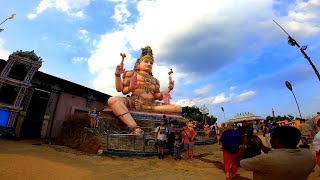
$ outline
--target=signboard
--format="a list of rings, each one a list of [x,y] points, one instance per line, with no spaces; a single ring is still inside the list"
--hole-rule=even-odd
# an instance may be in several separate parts
[[[6,126],[10,115],[10,111],[5,110],[1,110],[0,108],[0,126]]]

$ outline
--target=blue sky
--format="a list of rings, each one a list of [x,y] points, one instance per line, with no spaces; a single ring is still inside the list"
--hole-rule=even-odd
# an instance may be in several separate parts
[[[112,95],[117,95],[114,86],[114,67],[121,62],[119,52],[125,52],[127,56],[125,63],[126,69],[131,69],[143,46],[149,45],[154,49],[155,63],[153,70],[156,78],[160,79],[162,89],[166,88],[168,84],[167,73],[171,67],[174,71],[173,77],[176,82],[176,86],[172,93],[174,104],[187,105],[208,106],[210,113],[218,118],[220,123],[224,120],[220,107],[224,107],[227,119],[231,118],[238,113],[249,112],[265,117],[270,114],[273,107],[277,116],[290,114],[298,117],[298,112],[292,95],[285,86],[285,81],[290,81],[293,86],[303,117],[307,117],[319,111],[320,99],[320,83],[307,61],[303,58],[298,49],[287,44],[286,35],[273,23],[272,19],[276,20],[302,45],[309,45],[307,52],[317,67],[320,68],[320,39],[318,35],[320,31],[320,0],[259,0],[227,0],[223,1],[203,0],[161,0],[130,1],[126,0],[28,0],[28,3],[17,0],[1,0],[0,5],[0,18],[5,19],[13,13],[17,14],[15,18],[4,23],[0,28],[6,29],[0,33],[0,58],[6,59],[11,52],[18,50],[34,50],[45,61],[40,70],[45,72]]]

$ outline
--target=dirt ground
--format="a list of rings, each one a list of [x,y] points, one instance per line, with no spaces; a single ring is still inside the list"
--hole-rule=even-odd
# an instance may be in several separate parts
[[[155,157],[147,158],[138,158],[110,157],[86,154],[66,147],[54,145],[41,144],[40,141],[35,140],[31,141],[14,141],[0,140],[0,180],[20,180],[29,179],[35,180],[52,179],[56,180],[73,179],[135,179],[197,179],[212,179],[223,180],[225,177],[222,168],[222,152],[218,145],[196,146],[196,155],[202,154],[202,157],[192,160],[173,160],[173,158],[167,156],[164,160],[159,160]],[[252,179],[252,172],[246,171],[240,168],[238,173],[242,176],[234,179]],[[317,168],[316,172],[312,173],[309,179],[314,179],[319,171]]]

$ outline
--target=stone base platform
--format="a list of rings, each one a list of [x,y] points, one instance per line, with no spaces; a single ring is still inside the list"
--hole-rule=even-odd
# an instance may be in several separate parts
[[[165,115],[167,120],[172,119],[174,122],[174,120],[181,121],[185,121],[185,119],[183,118],[181,113],[174,113],[160,112],[144,110],[130,109],[129,110],[129,111],[132,116],[135,120],[145,120],[157,122],[160,122],[164,115]],[[101,112],[104,114],[113,114],[112,110],[108,107],[104,107],[106,108]]]

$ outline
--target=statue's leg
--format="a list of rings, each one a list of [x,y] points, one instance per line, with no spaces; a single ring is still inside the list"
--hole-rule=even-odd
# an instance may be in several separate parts
[[[127,99],[126,99],[122,97],[111,97],[110,99],[109,97],[108,104],[109,106],[117,117],[125,124],[129,127],[133,128],[137,127],[137,124],[130,114],[126,104]],[[141,131],[140,127],[134,130],[138,132],[139,130]]]
[[[182,110],[181,106],[170,104],[171,105],[166,105],[150,106],[144,106],[143,104],[142,109],[151,110],[166,112],[168,112],[181,113],[182,111]]]

